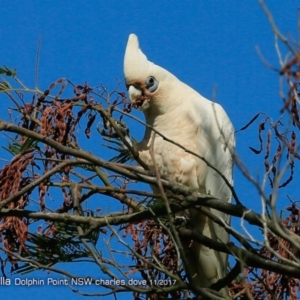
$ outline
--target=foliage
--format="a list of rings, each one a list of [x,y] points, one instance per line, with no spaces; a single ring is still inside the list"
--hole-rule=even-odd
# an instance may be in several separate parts
[[[134,299],[183,299],[200,296],[205,299],[221,299],[218,291],[227,285],[232,299],[299,299],[300,275],[300,212],[298,202],[291,200],[279,217],[277,207],[279,189],[287,189],[296,175],[296,163],[299,159],[297,137],[300,128],[299,109],[300,50],[293,48],[270,20],[275,36],[285,44],[293,58],[283,62],[279,54],[279,67],[273,69],[280,76],[283,105],[279,109],[283,116],[277,121],[265,114],[259,113],[239,131],[245,130],[261,118],[258,127],[259,147],[249,147],[255,155],[261,155],[265,171],[262,183],[255,179],[236,155],[236,164],[258,192],[264,210],[262,214],[252,211],[233,189],[234,204],[227,203],[210,195],[204,195],[151,173],[140,159],[135,147],[136,141],[130,134],[127,123],[130,118],[149,127],[131,113],[132,107],[123,92],[119,92],[117,88],[110,93],[103,86],[92,88],[87,84],[75,85],[67,79],[62,78],[53,83],[44,91],[28,88],[17,78],[16,70],[11,70],[7,67],[0,68],[0,74],[9,78],[0,84],[0,93],[13,103],[13,117],[10,122],[0,119],[0,130],[9,134],[7,150],[12,159],[2,166],[0,173],[0,258],[2,275],[6,278],[8,265],[13,274],[25,274],[38,270],[46,270],[64,275],[68,278],[85,277],[56,267],[59,262],[83,262],[89,266],[96,266],[102,274],[114,282],[124,280],[123,284],[102,284],[98,287],[96,277],[91,273],[89,277],[98,289],[90,294],[99,296],[132,291]],[[236,266],[228,268],[228,276],[208,288],[201,288],[190,283],[191,274],[185,269],[182,257],[188,255],[189,247],[195,241],[229,255]],[[191,207],[197,208],[214,221],[223,226],[232,237],[232,241],[226,245],[208,238],[194,228],[189,228],[189,220],[174,215]],[[252,228],[260,228],[262,241],[253,239],[248,232],[240,232],[211,213],[210,208],[222,211],[250,224]],[[163,185],[163,193],[157,194],[143,190],[145,185]],[[97,149],[88,147],[102,139],[106,143]],[[175,241],[177,235],[186,247],[185,251]],[[133,275],[140,284],[128,284]],[[269,14],[262,1],[262,8]]]

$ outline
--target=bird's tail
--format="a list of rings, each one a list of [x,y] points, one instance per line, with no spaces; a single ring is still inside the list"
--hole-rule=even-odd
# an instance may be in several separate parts
[[[209,287],[216,282],[226,276],[227,270],[227,255],[214,250],[194,241],[192,241],[191,245],[186,247],[187,251],[187,257],[189,265],[189,269],[192,274],[190,274],[194,283],[201,287]],[[204,235],[214,240],[218,240],[215,230],[215,226],[218,226],[211,221],[208,217],[204,215],[200,212],[193,209],[194,210],[189,212],[194,215],[192,220],[197,220],[197,224],[191,225],[198,230]],[[220,292],[225,296],[229,296],[228,288],[223,288]],[[225,236],[228,233],[224,232]],[[220,230],[218,227],[218,232]]]

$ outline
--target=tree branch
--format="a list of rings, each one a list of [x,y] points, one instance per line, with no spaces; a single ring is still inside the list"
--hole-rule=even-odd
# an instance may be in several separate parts
[[[227,244],[224,244],[211,239],[203,235],[199,232],[181,227],[178,229],[179,233],[182,237],[186,237],[194,240],[206,246],[215,250],[233,255],[242,263],[248,266],[256,268],[260,268],[279,273],[283,273],[289,276],[292,276],[297,278],[300,277],[300,270],[299,266],[290,266],[284,265],[279,262],[273,261],[267,258],[250,252],[244,249],[240,248],[236,246],[231,242]]]

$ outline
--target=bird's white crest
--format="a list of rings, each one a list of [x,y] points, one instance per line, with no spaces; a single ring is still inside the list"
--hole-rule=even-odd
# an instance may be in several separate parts
[[[139,111],[140,110],[146,111],[150,106],[154,106],[154,107],[159,115],[181,104],[187,93],[199,95],[192,89],[177,78],[171,73],[165,69],[149,61],[140,48],[138,39],[135,34],[130,34],[128,40],[125,52],[124,61],[124,73],[126,84],[129,88],[134,85],[135,89],[131,89],[133,94],[129,92],[130,100],[134,103],[137,99],[138,90],[143,90],[143,94],[149,103],[138,106]],[[154,76],[158,83],[158,90],[150,95],[145,88],[145,81],[150,76]]]
[[[233,162],[232,156],[234,151],[234,129],[226,113],[220,105],[206,99],[165,69],[149,61],[140,49],[137,35],[131,34],[128,40],[124,60],[124,71],[125,79],[131,101],[145,114],[146,123],[171,140],[203,157],[226,177],[229,183],[233,184],[232,174]],[[208,193],[227,202],[231,202],[231,191],[220,175],[202,160],[187,152],[183,149],[167,141],[147,127],[142,141],[137,145],[140,157],[150,168],[154,170],[154,165],[150,151],[153,139],[153,150],[156,164],[161,175],[171,180],[198,190],[202,193]],[[189,259],[189,263],[200,286],[208,287],[226,274],[227,256],[202,245],[194,242],[190,248],[186,245]],[[189,213],[191,226],[197,229],[203,234],[215,240],[228,242],[229,237],[225,230],[196,209],[191,209]],[[226,222],[230,220],[229,216],[213,209],[212,213]]]
[[[144,75],[146,70],[147,70],[151,67],[151,63],[149,62],[148,61],[146,56],[144,55],[139,46],[139,42],[137,36],[134,34],[130,34],[128,39],[124,60],[124,69],[125,77],[126,81],[131,81],[132,78],[138,78]]]
[[[138,38],[135,34],[130,34],[128,40],[125,52],[124,61],[124,73],[126,82],[130,82],[134,81],[138,78],[143,78],[154,72],[157,74],[159,80],[163,80],[168,75],[172,77],[174,76],[166,70],[148,60],[146,56],[140,48]]]

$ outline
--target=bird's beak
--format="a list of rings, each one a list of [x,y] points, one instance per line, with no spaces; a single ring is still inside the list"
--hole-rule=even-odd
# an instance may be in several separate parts
[[[134,85],[130,85],[128,90],[129,94],[130,101],[131,103],[135,103],[140,97],[142,94],[142,90],[133,86]]]
[[[143,93],[141,89],[136,87],[132,85],[130,85],[128,90],[130,101],[137,109],[143,111],[149,108],[150,105],[149,100]]]

